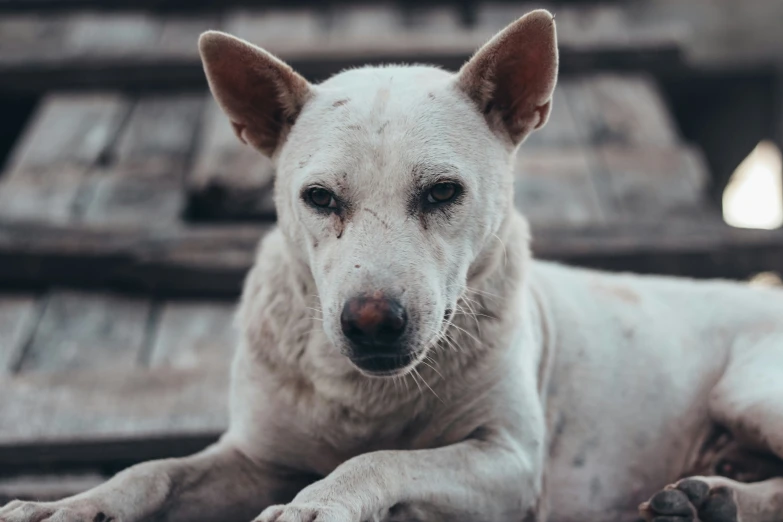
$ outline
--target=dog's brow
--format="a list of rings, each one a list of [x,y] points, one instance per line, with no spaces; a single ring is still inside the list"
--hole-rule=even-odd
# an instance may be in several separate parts
[[[434,179],[452,176],[457,172],[457,168],[453,165],[446,163],[418,163],[413,167],[412,172],[415,179],[419,182]]]

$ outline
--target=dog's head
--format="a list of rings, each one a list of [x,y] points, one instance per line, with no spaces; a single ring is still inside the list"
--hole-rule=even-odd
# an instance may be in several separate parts
[[[546,123],[557,75],[557,56],[554,20],[547,11],[535,11],[514,22],[490,41],[456,74],[424,66],[365,68],[346,71],[314,86],[285,64],[259,48],[225,34],[210,31],[201,36],[200,49],[212,93],[230,119],[238,137],[273,159],[277,166],[276,197],[279,225],[295,253],[309,266],[318,288],[325,331],[333,343],[360,369],[371,375],[401,374],[421,360],[448,323],[457,301],[491,249],[502,248],[496,235],[514,205],[511,168],[516,147],[531,132]]]

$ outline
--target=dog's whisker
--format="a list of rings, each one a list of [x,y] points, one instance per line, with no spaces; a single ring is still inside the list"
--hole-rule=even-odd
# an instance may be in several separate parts
[[[466,286],[465,288],[469,291],[477,294],[494,298],[501,300],[505,300],[506,298],[502,296],[483,290],[477,289],[472,287]]]
[[[461,348],[455,344],[454,340],[449,336],[445,334],[444,339],[444,340],[449,348],[455,352],[457,353],[461,353]]]
[[[430,391],[441,403],[445,404],[444,402],[433,389],[426,381],[426,379],[420,374],[416,368],[413,368],[413,372],[420,378],[422,382]]]
[[[420,394],[424,393],[417,379],[416,378],[417,373],[413,367],[410,372],[407,373],[410,374],[412,379],[416,384]]]
[[[505,244],[499,236],[495,233],[491,234],[499,241],[503,248],[504,260],[504,266],[507,265],[508,258],[507,255],[506,245]]]
[[[477,301],[466,296],[462,296],[460,300],[463,300],[465,305],[469,308],[474,315],[482,317],[491,318],[489,315],[480,312],[476,312],[475,308],[473,308],[473,304],[474,305],[480,308],[483,308],[482,304]]]
[[[482,346],[482,345],[481,341],[468,331],[461,327],[455,324],[452,324],[453,327],[459,331],[470,337],[477,345]]]
[[[470,310],[469,312],[463,307],[458,303],[456,304],[457,309],[456,313],[461,314],[465,316],[471,317],[475,322],[478,333],[481,335],[480,324],[477,315],[474,311]]]
[[[423,365],[424,364],[434,371],[442,380],[445,380],[443,376],[439,370],[432,364],[428,363],[428,359],[433,361],[434,364],[434,360],[433,360],[428,357],[425,358],[425,359],[421,361]]]

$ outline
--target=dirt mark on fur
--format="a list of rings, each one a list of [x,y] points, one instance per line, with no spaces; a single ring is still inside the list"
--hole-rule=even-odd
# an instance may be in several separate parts
[[[592,287],[597,292],[607,296],[615,298],[630,304],[639,304],[640,298],[638,294],[629,288],[616,285],[609,285],[602,283],[593,283]]]

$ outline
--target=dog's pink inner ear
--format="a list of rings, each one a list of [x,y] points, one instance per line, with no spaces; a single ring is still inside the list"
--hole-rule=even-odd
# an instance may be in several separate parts
[[[476,53],[472,59],[464,65],[458,75],[458,85],[477,105],[486,116],[491,126],[500,127],[506,132],[514,143],[519,143],[532,131],[544,125],[549,115],[552,96],[557,79],[558,65],[557,41],[554,20],[551,14],[544,10],[536,10],[524,16],[499,33]]]
[[[199,47],[206,75],[213,95],[230,120],[235,133],[240,140],[253,146],[268,156],[272,156],[284,139],[287,132],[293,124],[311,93],[310,84],[287,65],[270,54],[244,41],[220,32],[210,31],[203,34],[199,41]]]

